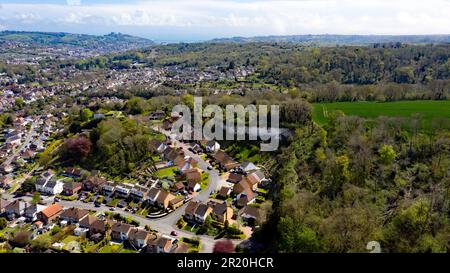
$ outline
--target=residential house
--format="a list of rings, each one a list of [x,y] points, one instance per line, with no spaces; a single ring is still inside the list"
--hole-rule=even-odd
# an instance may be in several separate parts
[[[269,180],[265,178],[264,172],[260,171],[262,170],[258,170],[254,172],[248,175],[247,174],[247,178],[252,185],[257,184],[258,186],[265,182]]]
[[[255,224],[258,220],[260,216],[259,210],[257,207],[251,206],[246,206],[239,212],[241,217],[248,225],[252,226],[256,225]]]
[[[151,140],[149,143],[149,149],[150,151],[154,151],[161,154],[161,152],[162,154],[167,147],[167,145],[166,144],[158,140]]]
[[[49,178],[42,177],[38,177],[35,182],[35,187],[36,191],[40,192],[44,192],[45,184],[48,182]]]
[[[226,203],[228,202],[225,202],[221,203],[216,203],[212,204],[212,210],[211,215],[213,219],[219,222],[224,223],[226,222],[224,221],[229,221],[232,219],[233,215],[233,209]]]
[[[60,216],[60,220],[64,220],[70,223],[79,223],[80,221],[81,220],[89,214],[90,213],[86,210],[72,207],[63,211]]]
[[[234,168],[236,168],[240,166],[240,164],[232,159],[230,156],[223,151],[222,150],[218,150],[213,156],[213,157],[215,161],[219,166],[219,167],[228,171]]]
[[[144,230],[137,228],[135,228],[130,231],[128,238],[129,241],[135,248],[140,249],[146,246],[147,242],[151,235],[150,233]]]
[[[169,192],[165,191],[161,191],[158,195],[157,199],[156,200],[156,204],[158,207],[166,209],[169,208],[169,203],[173,198],[174,200],[175,196]]]
[[[185,210],[184,216],[186,220],[190,221],[194,221],[195,220],[195,216],[194,215],[195,211],[200,203],[199,201],[190,201],[187,206]]]
[[[162,235],[162,236],[154,234],[150,236],[147,240],[146,247],[146,252],[151,253],[169,253],[172,247],[172,245],[173,239],[169,237]]]
[[[11,202],[7,200],[3,199],[0,199],[0,215],[4,213],[5,213],[6,209],[6,208]]]
[[[130,194],[129,197],[133,200],[137,202],[141,202],[145,200],[147,198],[148,190],[146,187],[141,187],[143,186],[136,185],[130,190]]]
[[[84,228],[79,226],[75,228],[74,231],[73,230],[75,236],[82,236],[87,237],[89,230],[88,228]]]
[[[107,228],[107,224],[109,224],[111,228],[112,227],[114,223],[112,221],[108,220],[104,221],[99,219],[96,216],[88,215],[82,219],[79,223],[79,226],[85,228],[89,229],[89,233],[91,237],[92,236],[98,234],[104,235],[109,231]]]
[[[195,210],[194,215],[194,220],[198,222],[203,223],[205,222],[207,217],[209,216],[212,211],[212,208],[206,204],[200,203]]]
[[[200,172],[196,169],[191,169],[185,172],[187,183],[187,190],[189,190],[195,192],[199,191],[201,189],[200,184],[201,180],[201,176]]]
[[[241,169],[242,170],[247,173],[252,172],[260,169],[253,163],[248,161],[244,161],[241,165],[240,167]]]
[[[156,204],[157,200],[158,197],[161,192],[161,190],[157,188],[153,187],[148,191],[147,200],[152,204]]]
[[[111,228],[111,235],[112,239],[119,241],[123,241],[127,240],[130,233],[132,229],[132,226],[128,224],[117,222],[113,224],[113,225]]]
[[[99,219],[95,216],[91,215],[88,214],[86,217],[82,218],[79,222],[79,226],[85,228],[91,229],[92,224]]]
[[[82,188],[82,184],[77,182],[66,182],[68,183],[64,183],[63,187],[63,191],[65,195],[70,196],[71,196],[78,193]]]
[[[121,198],[128,198],[129,195],[132,188],[132,185],[121,184],[121,185],[116,186],[114,193],[117,196]]]
[[[227,198],[230,194],[232,191],[232,189],[231,188],[226,186],[222,186],[218,192],[217,195],[223,198]]]
[[[116,185],[115,184],[111,182],[108,182],[100,186],[101,188],[101,193],[106,196],[109,196],[113,194],[115,190]]]
[[[213,140],[206,142],[205,147],[206,151],[211,153],[219,151],[221,146],[220,145],[219,143]]]
[[[8,219],[12,220],[12,219],[23,216],[26,208],[29,206],[30,206],[29,203],[23,201],[17,200],[14,201],[5,206],[5,213]]]
[[[65,169],[65,173],[64,171],[63,175],[68,177],[77,178],[81,177],[81,169],[78,168],[68,167],[66,168]]]
[[[54,195],[59,194],[63,192],[64,182],[60,181],[62,180],[51,179],[44,185],[43,192],[49,195]]]
[[[251,187],[252,191],[256,191],[258,186],[261,181],[258,176],[254,173],[252,173],[246,176],[246,180],[250,187]]]
[[[241,181],[243,177],[243,175],[238,173],[230,173],[228,177],[227,181],[235,184]]]
[[[169,201],[169,207],[174,210],[178,208],[184,204],[184,197],[180,196],[181,197],[177,197]]]
[[[182,191],[185,187],[185,186],[182,182],[179,182],[175,183],[172,187],[172,191],[176,193]]]
[[[255,198],[253,191],[246,178],[244,177],[239,183],[235,184],[233,188],[233,192],[236,196],[237,201],[235,205],[242,207],[248,204],[254,202]]]
[[[94,176],[89,176],[84,182],[83,180],[83,185],[84,189],[89,191],[96,192],[100,191],[101,190],[101,186],[106,183],[106,179],[100,177]]]
[[[54,219],[59,216],[63,209],[63,207],[57,203],[53,204],[48,207],[40,212],[38,218],[43,222],[47,224]]]
[[[26,208],[24,212],[24,216],[31,222],[37,220],[38,216],[39,213],[47,207],[43,205],[35,204],[37,205],[32,205]]]

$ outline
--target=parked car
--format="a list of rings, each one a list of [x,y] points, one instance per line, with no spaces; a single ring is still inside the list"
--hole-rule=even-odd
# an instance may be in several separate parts
[[[178,236],[178,233],[176,231],[172,231],[170,234],[173,236]]]

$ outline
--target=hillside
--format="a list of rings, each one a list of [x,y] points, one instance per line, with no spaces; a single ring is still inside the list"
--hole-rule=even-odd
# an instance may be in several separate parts
[[[275,36],[238,37],[214,39],[211,42],[234,42],[238,43],[261,42],[287,42],[305,44],[334,45],[359,45],[381,43],[397,43],[395,42],[414,44],[445,43],[450,43],[450,35],[330,35],[326,34],[324,35],[297,35]]]
[[[154,44],[153,41],[146,39],[129,35],[118,33],[111,33],[107,35],[100,36],[81,34],[59,33],[37,32],[4,31],[0,33],[0,42],[17,42],[31,44],[41,46],[48,46],[61,45],[82,47],[86,49],[94,49],[104,47],[113,47],[111,48],[126,47],[135,48],[147,46]]]

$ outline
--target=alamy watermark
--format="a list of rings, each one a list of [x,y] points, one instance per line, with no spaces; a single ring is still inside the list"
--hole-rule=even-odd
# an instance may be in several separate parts
[[[269,110],[269,106],[265,105],[260,105],[256,106],[252,104],[246,106],[240,105],[227,105],[225,108],[225,115],[223,109],[217,105],[211,105],[203,106],[203,101],[201,97],[194,97],[193,115],[188,105],[176,105],[172,110],[172,114],[179,114],[180,118],[172,125],[171,133],[175,135],[177,139],[182,140],[261,140],[260,151],[274,151],[278,149],[280,137],[279,118],[279,105],[271,105]],[[203,124],[204,119],[206,120]]]

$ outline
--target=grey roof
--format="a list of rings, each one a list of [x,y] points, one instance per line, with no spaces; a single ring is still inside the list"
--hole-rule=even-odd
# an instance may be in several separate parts
[[[50,181],[49,180],[45,186],[47,188],[54,188],[56,186],[57,182],[56,180],[52,179]]]
[[[48,180],[42,177],[40,177],[36,180],[35,185],[36,185],[44,186],[46,183],[47,181]]]
[[[209,207],[208,205],[204,204],[199,204],[196,210],[195,209],[195,214],[199,215],[203,217],[206,213]]]

